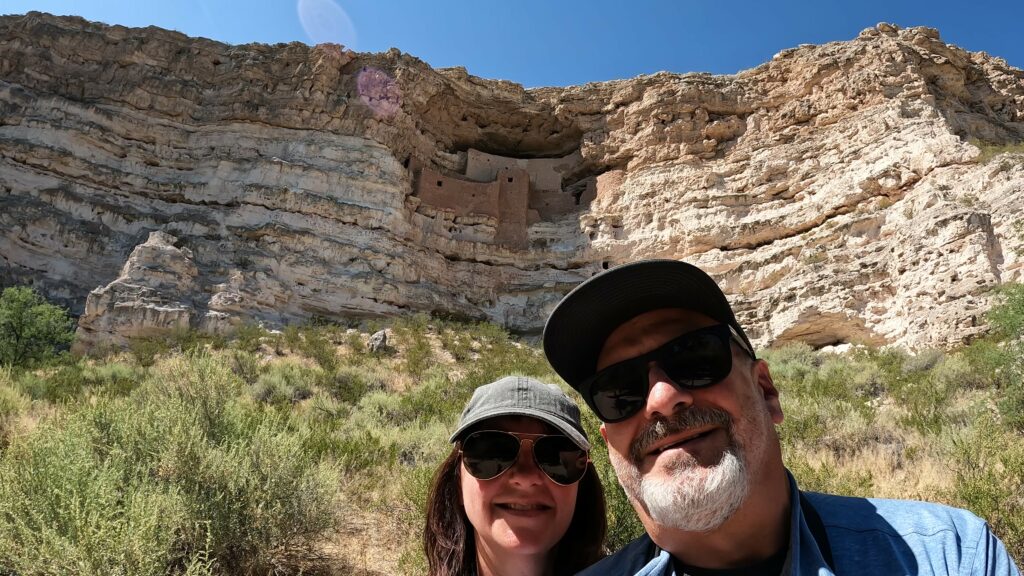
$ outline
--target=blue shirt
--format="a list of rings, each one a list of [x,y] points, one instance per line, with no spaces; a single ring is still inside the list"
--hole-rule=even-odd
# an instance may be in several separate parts
[[[802,510],[800,494],[794,479],[790,475],[791,513],[789,548],[783,575],[804,576],[890,575],[923,576],[936,575],[1021,576],[1003,545],[992,533],[984,521],[967,511],[946,506],[921,502],[847,497],[815,493],[803,493],[804,500],[815,510],[810,512]],[[646,534],[619,551],[580,573],[580,576],[624,575],[649,576],[677,576],[669,553],[658,548]],[[817,540],[812,529],[814,512],[820,517],[824,533]],[[830,551],[832,562],[826,562]]]

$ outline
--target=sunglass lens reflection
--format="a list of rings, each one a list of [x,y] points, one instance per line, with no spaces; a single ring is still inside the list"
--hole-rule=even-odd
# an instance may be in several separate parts
[[[695,388],[708,386],[724,378],[731,369],[731,351],[728,341],[718,334],[703,333],[679,342],[670,349],[666,350],[659,362],[666,374],[681,386]]]
[[[519,440],[515,436],[501,433],[475,433],[468,436],[463,443],[463,458],[466,468],[474,477],[485,480],[498,476],[513,465],[518,457],[519,447]]]
[[[548,436],[538,440],[534,447],[534,455],[539,467],[554,482],[565,485],[574,483],[580,479],[586,471],[587,465],[586,453],[565,436]]]
[[[647,380],[646,365],[638,366],[628,363],[613,368],[607,371],[594,381],[590,390],[590,396],[597,414],[604,420],[615,420],[625,415],[630,415],[636,412],[645,402],[647,393]]]

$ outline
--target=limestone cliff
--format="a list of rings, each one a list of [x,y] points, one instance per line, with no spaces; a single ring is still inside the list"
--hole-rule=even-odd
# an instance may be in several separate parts
[[[788,49],[761,66],[729,76],[663,74],[575,87],[534,89],[470,76],[462,69],[435,69],[399,51],[358,55],[335,45],[227,45],[154,28],[131,29],[33,13],[0,18],[0,285],[30,283],[82,314],[81,346],[183,324],[218,331],[249,318],[275,325],[315,317],[340,318],[425,311],[492,320],[519,331],[539,330],[547,312],[572,285],[604,268],[642,257],[681,258],[703,266],[719,278],[758,345],[801,339],[818,345],[854,341],[922,346],[950,345],[979,331],[993,286],[1024,279],[1024,155],[1010,153],[982,162],[979,150],[1024,141],[1024,73],[996,58],[944,44],[935,30],[878,25],[850,41]]]

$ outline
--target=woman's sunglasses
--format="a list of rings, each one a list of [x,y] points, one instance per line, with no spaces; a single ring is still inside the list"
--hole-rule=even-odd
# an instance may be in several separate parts
[[[720,324],[686,333],[647,353],[607,367],[581,383],[579,389],[585,401],[603,422],[614,423],[628,419],[642,409],[646,403],[649,390],[649,366],[654,361],[672,381],[682,388],[699,388],[711,385],[725,378],[732,370],[732,354],[730,340],[734,340],[751,358],[755,358],[754,353],[730,325]]]
[[[533,459],[539,469],[553,482],[560,485],[568,485],[578,482],[586,471],[589,461],[588,453],[563,435],[529,434],[490,430],[484,430],[471,433],[461,443],[461,451],[464,466],[471,475],[482,480],[489,480],[499,476],[514,466],[518,459],[522,441],[532,442]]]

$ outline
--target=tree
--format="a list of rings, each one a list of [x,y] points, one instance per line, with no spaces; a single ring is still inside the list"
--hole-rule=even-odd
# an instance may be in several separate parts
[[[70,343],[73,337],[73,322],[64,309],[51,304],[29,287],[15,287],[5,289],[0,297],[0,365],[20,366],[51,357],[56,351]]]

